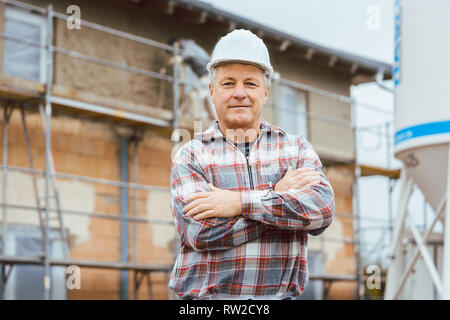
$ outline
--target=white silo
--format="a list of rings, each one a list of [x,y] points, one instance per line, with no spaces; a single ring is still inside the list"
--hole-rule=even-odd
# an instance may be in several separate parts
[[[427,282],[434,285],[438,298],[450,299],[450,207],[448,203],[450,188],[450,22],[450,0],[395,0],[396,13],[394,82],[396,99],[395,120],[395,156],[403,162],[401,194],[394,227],[394,236],[392,250],[392,258],[388,272],[385,299],[402,298],[434,298],[423,293],[421,286]],[[429,253],[427,240],[437,236],[429,231],[422,235],[415,229],[407,210],[408,200],[414,183],[421,190],[438,217],[432,222],[436,224],[440,219],[443,225],[442,244],[438,260]],[[408,287],[408,279],[415,268],[415,285]],[[414,239],[414,247],[409,246],[404,242],[407,237]],[[424,268],[417,266],[411,267],[412,260],[417,260]],[[414,294],[420,287],[422,291],[422,296]],[[409,220],[409,226],[404,228]]]

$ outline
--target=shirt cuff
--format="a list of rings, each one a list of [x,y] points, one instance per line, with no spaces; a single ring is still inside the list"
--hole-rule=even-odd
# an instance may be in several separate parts
[[[260,214],[261,212],[262,201],[262,197],[266,195],[271,190],[245,190],[241,192],[242,208],[241,216],[251,219],[254,219],[256,215]]]

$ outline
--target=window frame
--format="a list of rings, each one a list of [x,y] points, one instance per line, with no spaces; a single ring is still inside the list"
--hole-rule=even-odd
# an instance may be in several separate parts
[[[31,24],[40,27],[40,44],[45,45],[47,40],[47,22],[45,17],[31,13],[27,11],[19,9],[6,6],[4,12],[4,29],[6,29],[6,24],[8,19],[16,20],[22,23]],[[47,70],[46,66],[47,62],[47,52],[45,47],[39,47],[40,52],[39,57],[39,83],[45,83],[47,78]],[[6,46],[4,46],[3,51],[3,62],[4,66],[7,63],[6,58]],[[10,41],[15,41],[13,40],[7,40]],[[3,72],[4,74],[4,67]]]
[[[12,224],[8,226],[5,242],[5,254],[9,256],[17,256],[18,237],[28,237],[38,239],[42,242],[42,232],[39,226],[25,225]],[[52,266],[50,270],[50,277],[52,284],[51,295],[51,299],[66,299],[68,295],[65,280],[65,267]],[[21,298],[17,296],[16,288],[16,284],[18,276],[16,270],[22,266],[33,266],[28,264],[26,265],[14,264],[5,287],[3,300],[16,300]],[[51,258],[63,259],[63,253],[62,240],[50,241],[50,250]],[[49,236],[51,238],[57,238],[59,234],[58,230],[51,229]],[[43,265],[35,265],[35,267],[43,268]],[[28,256],[34,256],[37,254],[31,254]],[[44,293],[42,291],[42,298]]]
[[[293,87],[289,85],[280,83],[277,89],[277,98],[274,104],[276,112],[277,125],[284,129],[289,133],[300,135],[308,139],[310,134],[308,111],[308,107],[309,101],[307,92]],[[288,110],[295,110],[295,115],[297,119],[297,127],[302,122],[304,122],[304,128],[303,130],[298,127],[296,132],[290,132],[290,129],[285,127],[284,121],[283,112],[288,112]],[[285,106],[284,99],[284,90],[288,90],[295,93],[297,103],[295,107],[291,109]],[[300,110],[299,107],[301,105],[300,96],[303,96],[304,102],[304,110]]]

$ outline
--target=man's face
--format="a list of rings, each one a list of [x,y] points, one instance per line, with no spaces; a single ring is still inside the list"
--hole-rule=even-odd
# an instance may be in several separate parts
[[[214,82],[214,86],[209,85],[210,94],[215,107],[219,122],[226,129],[236,129],[241,128],[245,129],[254,128],[259,128],[259,124],[262,107],[267,100],[269,88],[264,89],[264,72],[259,68],[251,65],[239,64],[228,64],[217,67]]]

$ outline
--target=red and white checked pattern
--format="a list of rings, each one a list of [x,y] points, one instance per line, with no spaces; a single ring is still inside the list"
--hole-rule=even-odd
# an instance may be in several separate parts
[[[249,155],[248,162],[244,154],[232,143],[225,139],[215,120],[206,131],[197,135],[177,152],[172,162],[171,183],[171,207],[175,225],[181,240],[181,248],[172,273],[169,287],[182,298],[202,298],[210,296],[233,297],[259,297],[290,293],[294,296],[302,294],[308,282],[307,253],[308,234],[319,235],[330,225],[334,217],[334,195],[331,185],[321,169],[322,163],[310,143],[303,137],[289,134],[263,120],[260,123],[260,134]],[[242,215],[231,218],[212,218],[196,221],[184,215],[181,209],[188,203],[183,199],[190,194],[209,190],[208,182],[219,188],[242,192]],[[316,168],[323,176],[320,184],[305,188],[276,193],[272,187],[283,177],[289,166],[294,169],[302,167]]]

